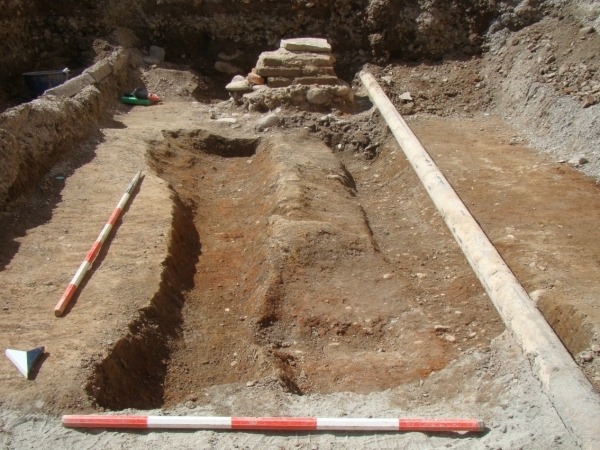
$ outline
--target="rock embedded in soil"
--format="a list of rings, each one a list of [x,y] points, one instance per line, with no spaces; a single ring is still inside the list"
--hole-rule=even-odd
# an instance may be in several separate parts
[[[589,162],[587,158],[583,155],[578,155],[568,161],[569,164],[575,166],[580,166],[585,164]]]
[[[592,95],[586,95],[583,99],[583,108],[587,108],[596,104],[596,101]]]
[[[158,59],[159,62],[163,62],[165,59],[165,49],[154,45],[151,45],[149,49],[149,55],[150,57]]]
[[[242,70],[239,68],[230,63],[221,61],[217,61],[214,65],[215,70],[224,73],[231,75],[242,73]]]
[[[307,93],[307,99],[310,104],[317,105],[324,105],[330,102],[331,98],[327,91],[316,87],[310,89]]]
[[[267,128],[270,128],[280,126],[283,124],[283,118],[278,115],[274,114],[270,114],[260,120],[257,125],[257,130],[261,131]]]

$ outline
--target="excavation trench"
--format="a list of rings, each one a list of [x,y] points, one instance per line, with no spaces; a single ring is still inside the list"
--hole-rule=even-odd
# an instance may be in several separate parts
[[[285,390],[296,394],[347,391],[366,393],[391,388],[426,376],[443,368],[464,349],[485,345],[504,328],[465,264],[448,270],[442,267],[458,250],[431,209],[423,206],[426,201],[409,167],[400,163],[378,181],[387,183],[388,190],[357,190],[354,178],[339,159],[324,143],[304,133],[276,134],[261,139],[228,133],[227,137],[209,129],[163,131],[164,139],[153,143],[147,157],[149,165],[172,187],[182,204],[175,209],[192,213],[194,229],[187,213],[186,220],[174,220],[174,233],[182,238],[172,242],[170,264],[179,270],[166,269],[160,301],[130,327],[130,335],[119,341],[109,356],[97,367],[87,389],[99,405],[112,409],[170,406],[184,401],[203,402],[203,391],[215,385],[252,382],[279,383]],[[380,208],[387,201],[394,202],[398,213],[411,217],[409,224]],[[436,235],[437,244],[415,237],[415,226],[419,233]],[[395,150],[391,143],[382,150],[388,155]],[[132,368],[131,359],[140,363]]]

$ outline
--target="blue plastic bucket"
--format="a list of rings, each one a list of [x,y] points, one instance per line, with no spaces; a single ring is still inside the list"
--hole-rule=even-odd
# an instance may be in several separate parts
[[[69,70],[65,69],[63,70],[28,72],[23,74],[26,84],[35,92],[36,96],[42,95],[46,90],[63,84],[68,78]]]

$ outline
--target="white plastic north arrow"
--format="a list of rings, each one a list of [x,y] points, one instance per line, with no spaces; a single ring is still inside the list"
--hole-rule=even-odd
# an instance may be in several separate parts
[[[6,349],[5,354],[23,375],[28,378],[30,370],[35,364],[42,354],[44,353],[45,347],[42,346],[28,351],[22,351],[10,349]]]

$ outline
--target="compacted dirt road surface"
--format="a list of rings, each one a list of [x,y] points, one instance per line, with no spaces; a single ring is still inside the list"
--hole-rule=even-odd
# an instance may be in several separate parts
[[[380,150],[377,155],[324,145],[320,114],[281,111],[288,126],[257,132],[255,126],[261,115],[230,109],[229,103],[208,106],[193,102],[169,102],[151,107],[123,108],[111,124],[53,169],[36,189],[3,212],[0,242],[0,344],[5,348],[26,349],[44,345],[47,353],[30,380],[25,380],[6,358],[0,361],[0,442],[7,448],[64,448],[68,447],[139,448],[156,445],[184,448],[571,448],[575,445],[476,278],[397,145],[379,124]],[[571,168],[509,142],[514,134],[497,118],[447,119],[414,116],[411,126],[564,342],[575,356],[592,344],[600,318],[592,300],[599,292],[600,239],[598,187]],[[300,434],[193,432],[90,432],[62,429],[59,414],[88,413],[105,409],[136,413],[211,415],[358,417],[472,417],[485,419],[489,430],[482,435],[382,434]],[[143,170],[143,179],[64,318],[54,318],[53,307],[136,171]],[[360,131],[381,120],[371,109],[360,113],[338,115],[337,121]],[[600,379],[593,363],[584,363],[585,374],[598,386]],[[236,118],[236,123],[211,118]]]

